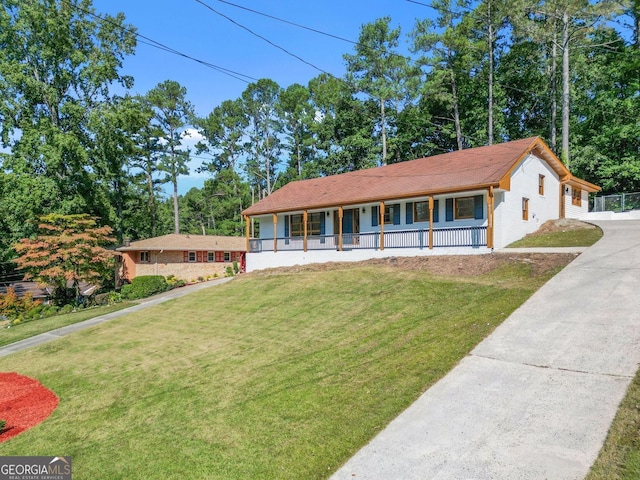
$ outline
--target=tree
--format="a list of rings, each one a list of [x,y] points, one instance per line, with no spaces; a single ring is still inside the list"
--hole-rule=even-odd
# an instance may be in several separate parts
[[[118,73],[125,55],[132,54],[136,44],[135,30],[125,23],[123,14],[104,15],[104,20],[98,21],[94,16],[90,0],[42,0],[36,1],[0,0],[0,46],[0,140],[3,146],[11,149],[12,154],[4,159],[2,168],[22,177],[28,176],[47,183],[58,201],[43,208],[42,214],[53,211],[64,213],[100,210],[101,202],[94,195],[92,167],[88,154],[92,141],[88,126],[89,113],[101,103],[109,100],[109,88],[114,82],[129,87],[132,80]]]
[[[400,28],[390,30],[391,17],[383,17],[372,23],[363,25],[357,42],[355,46],[355,54],[345,54],[344,58],[347,64],[347,81],[354,84],[357,91],[364,93],[374,100],[379,109],[379,125],[381,144],[381,153],[380,164],[384,166],[387,162],[387,139],[389,128],[388,110],[390,106],[395,117],[408,101],[413,100],[418,74],[417,69],[411,67],[407,58],[394,51],[398,45],[400,34]]]
[[[188,122],[193,116],[193,107],[186,99],[186,88],[175,81],[168,80],[159,84],[147,93],[147,99],[155,111],[155,120],[163,133],[164,147],[164,153],[160,162],[159,169],[167,173],[173,187],[174,225],[174,230],[176,234],[180,232],[178,194],[178,175],[188,175],[189,171],[188,164],[189,152],[181,149],[184,129]]]
[[[299,84],[292,84],[281,93],[278,106],[284,125],[284,131],[287,140],[285,147],[289,155],[289,162],[288,169],[285,173],[287,180],[301,179],[306,178],[305,166],[313,160],[313,141],[311,127],[315,117],[315,113],[310,101],[311,95],[307,88]]]
[[[249,120],[249,139],[247,152],[248,156],[246,168],[251,183],[257,187],[259,191],[263,191],[268,195],[272,193],[274,186],[281,147],[280,135],[283,128],[282,121],[278,114],[277,106],[281,90],[277,83],[269,79],[262,79],[249,85],[242,94],[243,108]]]
[[[574,48],[588,43],[588,36],[603,25],[605,21],[618,11],[620,4],[612,0],[603,0],[594,3],[587,0],[525,0],[520,13],[516,17],[515,27],[521,34],[529,36],[532,41],[550,45],[550,74],[554,92],[552,99],[552,125],[555,129],[556,96],[555,97],[557,51],[561,52],[561,146],[560,155],[565,165],[569,166],[571,161],[570,148],[571,81],[571,52]],[[551,147],[555,148],[555,131],[551,134]]]
[[[366,108],[370,106],[355,98],[353,87],[342,80],[326,74],[321,74],[309,82],[309,90],[311,94],[311,101],[314,111],[314,120],[310,127],[314,137],[313,154],[316,159],[315,165],[309,164],[307,166],[309,176],[330,175],[358,170],[375,166],[380,155],[376,152],[374,135],[375,123],[375,114]]]
[[[455,2],[451,0],[436,0],[431,4],[439,13],[435,22],[428,19],[417,21],[411,36],[413,40],[412,52],[423,52],[423,56],[417,61],[421,65],[428,68],[427,79],[423,86],[422,96],[432,96],[448,107],[450,120],[454,124],[456,144],[458,150],[464,149],[464,143],[460,110],[459,87],[460,82],[470,77],[470,61],[475,48],[472,44],[467,31],[461,27],[461,20],[468,9],[468,2],[464,0]],[[459,6],[458,12],[454,9]]]
[[[112,229],[107,226],[98,227],[97,218],[82,214],[72,215],[49,214],[41,218],[41,222],[38,227],[38,234],[35,239],[26,238],[19,241],[14,247],[20,256],[14,260],[18,267],[26,272],[25,279],[32,279],[43,285],[53,286],[55,290],[54,298],[66,299],[67,285],[71,282],[76,301],[80,298],[79,282],[101,285],[113,275],[113,253],[102,246],[116,241],[110,236]]]
[[[197,154],[208,153],[214,157],[211,161],[203,163],[202,170],[214,173],[226,168],[237,169],[240,156],[245,149],[244,140],[245,131],[249,124],[249,118],[244,114],[242,99],[235,100],[225,100],[218,106],[205,118],[195,118],[194,124],[205,141],[197,143]]]

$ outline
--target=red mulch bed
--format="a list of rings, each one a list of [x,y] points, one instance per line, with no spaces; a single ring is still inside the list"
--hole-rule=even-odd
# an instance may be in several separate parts
[[[57,396],[34,379],[14,373],[8,373],[0,372],[0,420],[6,420],[5,428],[0,431],[0,443],[4,442],[42,422],[50,415],[57,406],[59,401]]]

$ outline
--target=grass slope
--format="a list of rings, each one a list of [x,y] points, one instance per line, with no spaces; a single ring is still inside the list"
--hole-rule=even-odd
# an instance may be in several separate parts
[[[0,329],[0,346],[4,346],[43,333],[72,324],[78,323],[83,321],[130,307],[135,304],[128,302],[122,302],[114,305],[104,306],[79,310],[75,312],[41,319],[34,320],[16,325],[10,328],[4,327]]]
[[[534,275],[530,263],[517,263],[478,277],[450,278],[381,266],[244,276],[228,283],[120,318],[51,343],[0,359],[0,371],[15,371],[38,379],[60,397],[60,405],[47,421],[0,446],[0,455],[72,455],[75,478],[274,479],[326,478],[432,384],[438,380],[552,275]]]

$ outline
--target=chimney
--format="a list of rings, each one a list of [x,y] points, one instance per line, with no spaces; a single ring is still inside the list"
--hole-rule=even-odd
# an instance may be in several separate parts
[[[131,243],[131,242],[130,238],[126,237],[124,239],[124,246],[129,247]]]

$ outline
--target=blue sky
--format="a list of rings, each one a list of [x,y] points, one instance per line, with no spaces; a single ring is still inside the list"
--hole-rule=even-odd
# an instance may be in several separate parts
[[[237,24],[244,26],[319,68],[336,76],[344,75],[343,53],[353,53],[352,44],[274,20],[231,5],[221,0],[201,0],[207,5],[236,22],[235,24],[195,0],[170,1],[166,0],[94,0],[93,4],[97,14],[124,12],[127,22],[138,28],[138,33],[197,59],[258,79],[271,78],[284,88],[293,83],[306,84],[321,71],[287,54],[248,32]],[[433,9],[405,0],[271,0],[267,1],[245,0],[229,0],[235,4],[340,37],[356,41],[362,25],[384,16],[391,16],[393,28],[401,26],[403,39],[399,49],[404,53],[408,52],[405,37],[412,29],[416,19],[433,15]],[[187,99],[193,104],[198,115],[205,116],[224,100],[238,98],[248,84],[191,60],[186,59],[139,42],[135,55],[125,59],[122,72],[135,78],[134,93],[144,94],[159,83],[168,80],[175,80],[187,89]],[[205,179],[193,172],[188,178],[184,177],[179,180],[179,193],[184,193],[193,186],[201,187]],[[199,166],[199,161],[194,160],[191,167]]]

